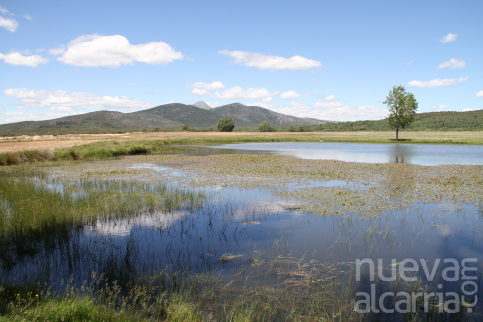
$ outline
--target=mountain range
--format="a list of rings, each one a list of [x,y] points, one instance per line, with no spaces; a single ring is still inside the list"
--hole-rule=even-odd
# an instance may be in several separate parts
[[[5,124],[0,125],[0,132],[9,131],[29,131],[55,129],[97,129],[111,129],[174,128],[187,124],[193,127],[216,127],[219,119],[226,117],[232,118],[236,127],[250,127],[257,126],[264,121],[268,121],[272,125],[303,125],[324,124],[330,122],[311,118],[300,118],[279,113],[257,106],[247,106],[239,103],[235,103],[213,108],[201,101],[191,105],[173,103],[162,105],[148,109],[130,113],[125,113],[113,111],[100,111],[63,117],[51,120],[39,121],[28,121]]]

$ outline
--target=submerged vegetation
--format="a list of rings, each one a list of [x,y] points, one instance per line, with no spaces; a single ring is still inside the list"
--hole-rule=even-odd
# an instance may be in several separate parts
[[[196,147],[177,147],[173,145],[193,143],[197,138],[177,138],[141,141],[105,141],[54,152],[52,159],[63,162],[3,167],[0,172],[0,321],[392,321],[478,321],[482,315],[481,304],[468,311],[448,314],[432,301],[427,313],[423,311],[421,302],[417,302],[418,308],[406,314],[360,313],[355,311],[356,293],[368,290],[370,275],[364,273],[362,281],[355,281],[355,258],[393,256],[419,256],[423,247],[432,256],[457,256],[478,251],[481,246],[481,205],[483,201],[483,167],[452,165],[429,167],[406,164],[373,164],[320,160],[305,160],[287,156],[263,155],[196,155]],[[417,276],[417,281],[409,283],[399,278],[393,283],[376,282],[378,296],[385,291],[427,292],[436,290],[436,284]],[[126,159],[78,163],[119,157],[112,151],[125,151]],[[29,158],[28,164],[43,161],[43,151]],[[442,254],[441,242],[451,250],[458,245],[454,254]],[[454,285],[444,284],[443,289],[452,290]],[[191,151],[195,155],[179,155]],[[313,136],[301,137],[313,141]]]

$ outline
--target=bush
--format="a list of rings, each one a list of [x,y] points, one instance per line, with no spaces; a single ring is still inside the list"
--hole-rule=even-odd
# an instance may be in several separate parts
[[[190,131],[190,126],[188,124],[184,124],[186,125],[183,125],[182,130],[185,131]]]
[[[235,127],[233,120],[230,118],[226,117],[219,120],[218,125],[218,130],[222,132],[232,132]]]
[[[276,132],[276,129],[270,125],[268,121],[263,121],[258,127],[258,131],[261,132]]]

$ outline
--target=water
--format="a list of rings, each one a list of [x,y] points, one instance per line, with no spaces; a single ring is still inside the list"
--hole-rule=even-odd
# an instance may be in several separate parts
[[[37,245],[19,255],[11,250],[0,258],[1,281],[12,283],[26,276],[33,281],[72,277],[78,285],[89,279],[92,271],[103,273],[112,280],[120,278],[117,272],[127,272],[128,279],[140,275],[148,276],[166,267],[198,273],[216,270],[229,281],[241,287],[265,285],[276,286],[281,280],[271,263],[281,259],[289,259],[295,269],[300,263],[335,264],[346,265],[344,269],[350,269],[356,261],[362,259],[381,260],[387,270],[393,259],[397,264],[406,259],[425,260],[431,271],[437,261],[450,258],[460,263],[467,258],[476,258],[476,271],[468,272],[468,276],[477,278],[477,285],[481,283],[483,255],[483,210],[478,203],[426,202],[415,200],[406,204],[407,208],[385,211],[383,216],[366,217],[358,213],[346,213],[335,216],[322,216],[301,212],[301,205],[307,201],[279,197],[278,193],[284,189],[293,190],[317,187],[330,189],[343,187],[353,191],[368,189],[351,181],[336,180],[320,181],[314,180],[301,184],[295,182],[271,189],[239,189],[231,187],[204,188],[208,197],[201,207],[190,211],[181,209],[168,213],[143,213],[128,219],[101,219],[80,228],[70,230],[52,247]],[[332,159],[355,162],[393,163],[398,162],[426,165],[453,164],[483,164],[482,146],[398,145],[320,143],[269,143],[228,145],[213,148],[238,153],[246,150],[252,153],[286,154],[309,159]],[[182,170],[174,170],[167,165],[152,163],[127,164],[127,169],[152,169],[169,178],[178,179],[185,175]],[[420,288],[431,289],[432,284],[421,269],[417,273]],[[461,292],[462,280],[445,284],[445,291]],[[438,265],[435,281],[439,283],[442,279],[443,270],[449,263]],[[370,275],[364,272],[364,281],[359,284],[360,290],[368,290]],[[480,313],[483,307],[481,300],[473,310]],[[46,188],[62,191],[58,186],[46,184]],[[388,284],[378,290],[378,294],[390,288]],[[209,149],[201,149],[198,154],[209,154]],[[481,299],[483,293],[478,287],[476,294]],[[37,179],[34,184],[39,188],[43,183]],[[478,314],[473,320],[480,320]]]
[[[211,146],[212,149],[233,150],[238,152],[243,151],[251,153],[260,153],[282,155],[290,155],[301,158],[306,159],[336,160],[350,162],[379,163],[405,163],[432,166],[444,164],[477,165],[483,165],[483,146],[441,145],[394,144],[372,144],[350,143],[322,143],[289,142],[287,143],[253,143],[229,144],[218,146]]]

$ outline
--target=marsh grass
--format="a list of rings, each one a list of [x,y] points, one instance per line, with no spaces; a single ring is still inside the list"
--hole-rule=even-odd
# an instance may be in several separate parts
[[[184,189],[171,188],[166,184],[134,181],[127,179],[105,179],[87,178],[79,179],[73,182],[63,182],[46,175],[43,171],[22,168],[18,168],[11,171],[0,171],[0,254],[4,265],[14,264],[21,257],[57,247],[62,241],[67,242],[70,238],[72,229],[80,230],[87,225],[95,223],[98,219],[111,219],[128,218],[142,213],[171,212],[177,209],[189,210],[200,206],[204,197],[204,191],[196,192]]]

